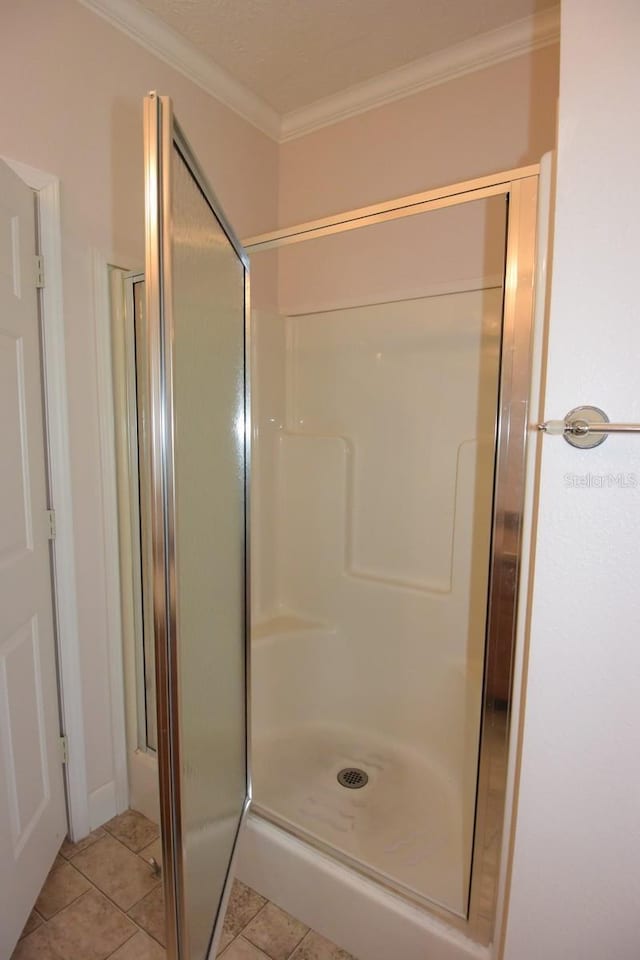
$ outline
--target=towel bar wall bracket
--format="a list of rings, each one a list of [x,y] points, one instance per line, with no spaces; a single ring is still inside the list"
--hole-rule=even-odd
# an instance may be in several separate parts
[[[604,442],[609,434],[613,433],[624,434],[640,433],[640,423],[610,423],[608,416],[598,407],[587,405],[583,405],[570,410],[563,420],[551,420],[538,424],[538,430],[551,435],[563,436],[567,443],[579,449],[590,449]]]

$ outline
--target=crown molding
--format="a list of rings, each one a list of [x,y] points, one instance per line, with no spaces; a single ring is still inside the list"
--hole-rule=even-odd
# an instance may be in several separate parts
[[[164,62],[182,74],[212,96],[271,138],[277,141],[280,137],[281,116],[264,101],[243,85],[163,22],[133,0],[78,0],[81,4],[100,16]]]
[[[462,42],[281,116],[268,104],[134,0],[78,0],[82,4],[179,72],[276,142],[286,142],[396,100],[557,42],[560,38],[560,7],[555,7]]]
[[[354,86],[338,93],[286,114],[281,120],[280,142],[292,140],[329,125],[429,88],[558,42],[560,38],[560,7],[555,7],[477,36]]]

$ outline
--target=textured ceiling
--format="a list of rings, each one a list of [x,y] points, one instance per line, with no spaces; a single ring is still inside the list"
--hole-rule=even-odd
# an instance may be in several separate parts
[[[141,4],[280,113],[287,113],[476,35],[557,5],[558,0],[137,0]]]

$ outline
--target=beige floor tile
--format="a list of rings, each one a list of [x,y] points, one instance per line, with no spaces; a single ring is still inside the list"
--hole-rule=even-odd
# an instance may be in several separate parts
[[[250,923],[243,932],[243,936],[269,956],[273,960],[287,960],[295,948],[300,942],[308,930],[306,926],[273,904],[269,902],[265,906]]]
[[[130,810],[76,844],[65,841],[41,892],[37,905],[30,916],[11,960],[166,960],[163,886],[153,875],[148,863],[149,857],[161,862],[161,848],[156,825]],[[225,918],[218,953],[220,960],[355,960],[348,953],[317,934],[240,881],[234,881]]]
[[[137,853],[147,846],[160,835],[158,826],[138,812],[133,810],[128,810],[105,823],[105,829],[131,850]]]
[[[28,936],[20,940],[11,956],[11,960],[61,960],[60,955],[56,953],[48,938],[46,923]]]
[[[11,960],[104,960],[137,932],[135,926],[103,896],[98,891],[90,890],[70,906],[19,942]]]
[[[161,838],[159,837],[146,846],[139,852],[139,856],[148,862],[150,858],[154,858],[157,863],[162,867],[162,847]]]
[[[46,921],[70,904],[90,888],[88,880],[69,863],[61,858],[57,858],[36,901],[35,908]]]
[[[90,833],[89,835],[78,842],[74,843],[68,838],[65,839],[60,850],[60,854],[67,859],[72,859],[78,853],[82,851],[94,843],[106,834],[102,828],[98,828]]]
[[[313,931],[309,932],[291,956],[291,960],[356,960],[351,955],[330,941]]]
[[[155,940],[142,931],[140,931],[112,954],[109,960],[165,960],[166,956],[165,949],[158,944]]]
[[[40,926],[44,921],[34,908],[30,914],[26,922],[20,937],[22,939]]]
[[[231,942],[247,925],[267,903],[265,898],[238,880],[234,880],[224,921],[218,952],[221,953]]]
[[[222,960],[269,960],[267,955],[243,938],[238,936],[220,958]]]
[[[165,934],[165,911],[163,889],[160,883],[156,888],[129,911],[129,916],[153,937],[164,946],[166,941]]]
[[[225,950],[233,940],[234,938],[230,933],[223,928],[217,948],[216,956],[219,957]]]
[[[160,882],[153,875],[151,868],[136,855],[111,836],[105,836],[74,857],[73,864],[125,912],[154,888]]]

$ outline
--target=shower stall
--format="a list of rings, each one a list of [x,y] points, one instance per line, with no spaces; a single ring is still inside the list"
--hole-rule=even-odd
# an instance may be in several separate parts
[[[146,273],[128,278],[128,338],[128,509],[136,647],[138,748],[159,760],[169,951],[178,958],[212,956],[236,855],[239,875],[300,916],[321,886],[314,869],[339,870],[344,884],[377,911],[378,924],[402,910],[405,925],[431,917],[468,937],[459,957],[493,938],[503,826],[521,537],[533,302],[538,166],[381,203],[237,242],[164,98],[152,96],[146,102],[148,251]],[[327,934],[340,942],[339,917]]]
[[[455,918],[481,942],[491,938],[501,835],[520,522],[531,315],[532,237],[537,170],[528,169],[495,181],[410,197],[248,241],[252,269],[254,465],[252,483],[252,710],[254,812],[413,902]]]

